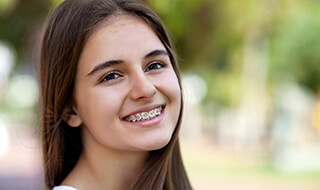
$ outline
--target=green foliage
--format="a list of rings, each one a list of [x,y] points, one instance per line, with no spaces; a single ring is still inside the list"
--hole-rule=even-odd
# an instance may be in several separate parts
[[[11,43],[14,47],[18,55],[18,64],[19,62],[26,59],[26,54],[28,43],[36,44],[28,41],[34,36],[37,29],[41,27],[44,20],[48,12],[50,6],[49,2],[41,0],[22,0],[20,1],[15,1],[18,3],[14,5],[14,10],[5,12],[5,14],[0,14],[0,40],[5,41]]]
[[[320,36],[319,38],[320,30],[320,17],[317,10],[313,9],[308,9],[308,11],[305,10],[299,14],[289,20],[284,26],[280,28],[273,40],[273,49],[272,54],[274,67],[272,72],[276,73],[284,71],[290,72],[296,79],[304,85],[316,92],[320,90]]]
[[[17,0],[0,0],[0,16],[5,16],[3,15],[7,14],[12,11],[15,7],[17,3]]]

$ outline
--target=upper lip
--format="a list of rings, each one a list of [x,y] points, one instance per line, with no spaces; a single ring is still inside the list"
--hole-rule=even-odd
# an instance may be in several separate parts
[[[134,111],[129,114],[127,114],[127,115],[123,117],[123,119],[127,117],[136,113],[145,112],[149,111],[155,108],[162,106],[164,106],[164,104],[158,104],[156,105],[152,105],[141,108]]]

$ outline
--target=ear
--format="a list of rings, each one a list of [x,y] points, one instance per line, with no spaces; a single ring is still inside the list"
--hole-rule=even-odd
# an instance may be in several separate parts
[[[78,127],[82,124],[82,120],[78,113],[77,112],[76,108],[74,106],[68,115],[64,120],[69,126],[74,127]]]

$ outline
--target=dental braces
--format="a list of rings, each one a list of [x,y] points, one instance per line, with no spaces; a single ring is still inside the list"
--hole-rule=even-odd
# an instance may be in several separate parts
[[[148,112],[144,112],[135,114],[130,116],[129,121],[132,122],[136,122],[140,121],[149,120],[155,118],[155,117],[160,115],[162,111],[162,106],[159,106],[161,107],[155,109]]]

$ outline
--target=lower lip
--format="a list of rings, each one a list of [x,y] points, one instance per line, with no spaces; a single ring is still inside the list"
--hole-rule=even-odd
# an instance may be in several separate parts
[[[164,107],[161,112],[161,114],[154,118],[150,120],[146,120],[135,122],[131,122],[124,120],[125,122],[130,124],[132,125],[144,127],[151,127],[156,125],[160,123],[164,115],[165,109]]]

